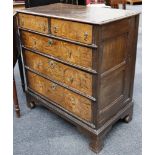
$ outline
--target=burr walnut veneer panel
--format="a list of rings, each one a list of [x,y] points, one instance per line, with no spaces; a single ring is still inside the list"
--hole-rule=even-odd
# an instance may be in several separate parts
[[[47,34],[48,32],[48,18],[38,16],[23,14],[19,14],[19,20],[20,18],[19,23],[20,27],[36,31],[41,32]]]
[[[51,19],[51,33],[54,35],[59,36],[63,38],[67,38],[73,40],[89,44],[93,43],[92,42],[92,25],[91,25],[80,23],[68,21],[56,19],[52,18],[54,19]]]
[[[27,74],[28,83],[28,87],[44,96],[58,104],[74,114],[88,121],[91,121],[91,101],[66,89],[54,83],[49,81],[44,78],[33,73],[28,71]]]
[[[52,79],[56,80],[67,85],[76,89],[89,95],[92,95],[92,75],[79,70],[73,68],[45,57],[39,55],[26,50],[24,53],[25,61],[25,65],[29,67],[34,70],[46,75]]]
[[[37,50],[41,52],[55,57],[68,62],[85,67],[90,68],[92,68],[92,49],[90,48],[85,47],[73,44],[58,40],[54,39],[53,39],[36,34],[28,32],[22,31],[22,38],[24,46],[29,48]]]

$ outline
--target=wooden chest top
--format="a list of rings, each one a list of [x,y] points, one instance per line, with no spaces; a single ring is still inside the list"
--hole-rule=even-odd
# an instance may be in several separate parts
[[[24,10],[20,10],[17,12],[21,12],[30,14],[43,16],[50,17],[58,18],[68,20],[86,23],[93,24],[103,24],[107,23],[121,19],[130,17],[134,15],[139,14],[139,12],[129,10],[125,10],[104,8],[98,8],[86,6],[74,5],[57,3],[55,4],[47,5],[43,6],[30,8]]]

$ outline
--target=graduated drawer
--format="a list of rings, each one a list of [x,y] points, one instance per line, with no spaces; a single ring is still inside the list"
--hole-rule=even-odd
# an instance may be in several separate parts
[[[77,45],[54,39],[49,38],[47,37],[32,33],[24,31],[21,31],[22,41],[25,47],[27,47],[36,50],[54,57],[67,62],[73,64],[92,69],[92,49],[90,48],[84,47]]]
[[[88,99],[84,97],[74,93],[73,92],[58,85],[44,78],[29,71],[26,72],[27,75],[28,87],[34,91],[38,93],[59,105],[70,112],[83,119],[87,121],[91,122],[92,115],[91,112],[91,101]]]
[[[41,73],[48,76],[50,78],[59,82],[66,84],[66,85],[78,90],[88,95],[92,95],[92,75],[83,71],[81,71],[77,69],[71,67],[55,61],[51,59],[47,58],[29,51],[25,50],[24,54],[25,64],[27,66],[32,69]]]
[[[59,19],[52,18],[51,21],[51,33],[56,36],[58,36],[64,38],[65,38],[76,41],[88,44],[91,44],[92,42],[92,25],[86,24],[75,22]]]
[[[40,32],[47,34],[48,32],[48,18],[44,17],[43,17],[32,15],[19,13],[18,18],[19,16],[19,26],[22,28],[24,28]]]

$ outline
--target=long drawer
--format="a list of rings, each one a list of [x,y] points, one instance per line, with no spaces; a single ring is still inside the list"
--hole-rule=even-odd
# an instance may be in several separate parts
[[[92,75],[88,73],[81,71],[71,67],[55,61],[50,59],[26,50],[24,52],[25,65],[29,67],[34,70],[46,75],[52,79],[56,80],[67,85],[80,91],[86,94],[91,96],[92,94]]]
[[[92,112],[91,101],[88,99],[84,97],[74,93],[73,92],[58,85],[40,76],[29,71],[27,71],[26,74],[27,75],[28,87],[40,94],[53,101],[64,108],[70,112],[87,121],[91,122],[92,120]]]
[[[92,49],[73,44],[58,40],[54,39],[53,39],[36,34],[24,31],[21,31],[21,33],[23,44],[25,47],[40,51],[41,52],[57,58],[64,61],[77,65],[91,69],[92,67]]]

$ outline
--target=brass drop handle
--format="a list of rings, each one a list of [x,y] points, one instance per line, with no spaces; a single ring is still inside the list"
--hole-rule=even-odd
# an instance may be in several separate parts
[[[43,88],[43,86],[40,82],[38,85],[39,88]]]
[[[57,33],[58,31],[58,26],[54,26],[53,29],[54,29],[54,33]]]
[[[74,79],[75,78],[71,77],[67,79],[69,80],[68,81],[71,83],[73,83]]]
[[[71,58],[72,52],[70,50],[68,53],[69,58]]]
[[[52,46],[54,42],[53,41],[51,38],[49,41],[48,39],[48,46]]]
[[[53,70],[55,68],[56,64],[52,59],[49,63],[50,66]]]
[[[38,68],[43,65],[40,61],[38,64],[37,62],[37,66]]]
[[[53,83],[51,86],[52,90],[56,90],[57,84]]]
[[[36,40],[33,40],[33,44],[36,45],[37,44]]]
[[[75,98],[71,97],[70,100],[73,105],[77,104],[75,102]]]
[[[85,32],[84,35],[84,40],[87,41],[88,37],[88,32]]]

